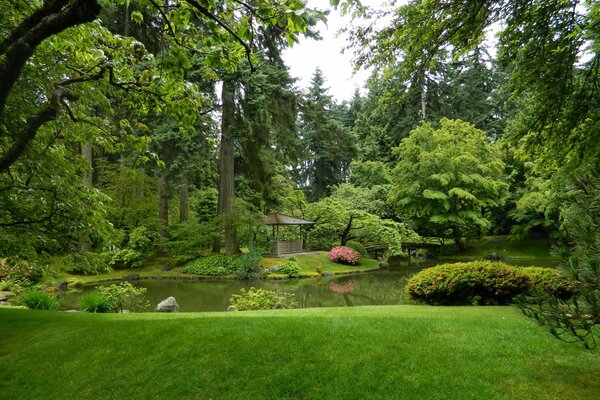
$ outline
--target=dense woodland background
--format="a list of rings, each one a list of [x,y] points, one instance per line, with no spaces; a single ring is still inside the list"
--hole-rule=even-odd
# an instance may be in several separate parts
[[[365,22],[347,32],[358,67],[374,66],[365,97],[357,92],[351,101],[334,102],[322,73],[317,69],[306,92],[297,89],[280,54],[302,35],[316,36],[315,27],[327,16],[305,8],[302,1],[178,1],[8,0],[0,4],[0,135],[0,257],[14,257],[46,263],[60,255],[62,267],[77,273],[97,273],[109,267],[139,266],[154,253],[169,253],[180,263],[213,251],[237,252],[240,247],[268,244],[269,232],[263,224],[265,214],[275,211],[319,222],[306,236],[309,249],[328,249],[339,242],[390,243],[390,254],[401,254],[400,242],[429,236],[463,249],[469,240],[485,234],[544,235],[556,242],[577,243],[577,238],[597,235],[589,229],[597,227],[599,138],[599,5],[589,1],[493,1],[469,2],[413,1],[390,10],[390,24],[379,30]],[[352,13],[357,20],[382,17],[357,3],[332,1],[338,12]],[[484,29],[500,22],[496,50],[483,45]]]

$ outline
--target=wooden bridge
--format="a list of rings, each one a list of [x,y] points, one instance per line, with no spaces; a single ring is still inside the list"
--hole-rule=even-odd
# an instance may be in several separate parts
[[[402,242],[401,245],[403,250],[407,251],[408,255],[408,262],[410,266],[411,260],[411,254],[417,250],[422,249],[436,249],[441,247],[441,244],[433,243]],[[372,256],[377,259],[380,254],[382,254],[389,249],[389,243],[375,243],[375,244],[364,245],[365,250]],[[418,265],[418,255],[415,253],[417,263]]]

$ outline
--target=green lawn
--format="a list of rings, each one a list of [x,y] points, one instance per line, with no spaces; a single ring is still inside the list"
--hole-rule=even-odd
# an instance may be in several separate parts
[[[600,399],[600,351],[590,351],[555,340],[545,331],[511,307],[460,307],[382,306],[374,307],[287,310],[257,312],[159,315],[153,314],[96,315],[0,309],[0,394],[7,399],[284,399],[561,399]]]

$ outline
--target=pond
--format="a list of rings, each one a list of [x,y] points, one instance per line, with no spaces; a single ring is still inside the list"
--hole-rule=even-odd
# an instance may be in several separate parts
[[[133,282],[137,286],[145,287],[147,291],[146,298],[151,305],[148,311],[153,311],[156,304],[170,296],[176,297],[181,312],[225,311],[229,305],[229,298],[234,294],[238,294],[241,288],[249,289],[251,287],[282,291],[295,294],[295,300],[300,308],[319,307],[334,307],[372,305],[395,305],[405,303],[403,289],[407,278],[423,268],[442,263],[436,259],[420,263],[418,267],[414,262],[409,266],[404,262],[392,259],[389,270],[385,270],[348,276],[336,276],[320,278],[281,280],[231,281],[195,281],[164,279],[158,280],[149,279]],[[61,303],[63,309],[77,309],[81,293],[68,292],[62,295]],[[507,260],[506,262],[517,265],[549,265],[549,259],[529,260],[525,262],[518,260]],[[83,292],[93,290],[95,285],[85,286]],[[444,263],[454,261],[445,259]]]

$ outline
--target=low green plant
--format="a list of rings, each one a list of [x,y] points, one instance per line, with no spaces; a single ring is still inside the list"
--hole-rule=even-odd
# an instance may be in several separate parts
[[[128,282],[122,282],[119,284],[113,284],[109,286],[101,286],[96,289],[96,293],[105,298],[108,302],[112,311],[116,313],[122,313],[125,309],[131,312],[135,312],[148,306],[148,304],[145,300],[145,295],[148,289],[141,287],[136,287]]]
[[[191,261],[186,264],[181,272],[195,274],[203,276],[224,276],[229,273],[228,266],[228,258],[220,254],[199,258]]]
[[[6,279],[0,281],[0,291],[7,291],[12,292],[17,294],[23,291],[25,287],[31,286],[31,282],[27,281],[24,284],[22,281],[15,279]]]
[[[288,277],[293,278],[298,278],[300,275],[301,268],[300,267],[295,261],[288,261],[279,266],[278,274],[279,273],[288,275]]]
[[[19,297],[19,302],[24,305],[29,309],[42,310],[55,310],[59,307],[59,302],[57,297],[51,294],[45,292],[38,289],[31,289],[22,293]]]
[[[542,287],[548,290],[567,296],[573,295],[572,289],[564,277],[557,271],[552,269],[535,267],[521,268],[508,265],[504,263],[480,260],[466,263],[445,264],[423,270],[412,277],[408,282],[405,288],[406,292],[412,299],[435,305],[463,305],[467,304],[478,305],[499,305],[511,303],[516,296],[528,294],[533,287]]]
[[[255,278],[262,269],[261,263],[263,252],[260,248],[251,248],[247,254],[239,254],[224,256],[226,255],[218,254],[204,257],[188,262],[182,270],[185,273],[191,273],[204,276],[224,276],[230,274],[236,274],[242,279],[250,279]]]
[[[365,248],[362,244],[356,241],[347,241],[346,246],[358,252],[363,258],[367,258],[368,257],[368,253]]]
[[[315,271],[319,274],[323,274],[324,271],[322,266],[321,265],[317,265],[315,269]]]
[[[127,247],[138,251],[142,253],[149,252],[153,248],[156,241],[158,241],[158,236],[156,232],[150,230],[145,226],[141,226],[132,230],[129,234],[128,242]]]
[[[81,297],[80,302],[80,306],[83,311],[93,313],[105,313],[113,311],[111,304],[108,299],[96,291],[92,291],[85,294]]]
[[[241,289],[239,294],[232,295],[230,299],[230,303],[236,311],[258,310],[283,309],[295,308],[298,305],[293,301],[295,296],[294,294],[263,289],[259,289],[252,287],[249,290]]]

